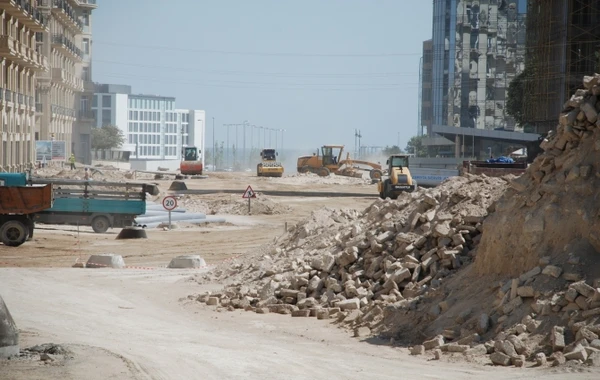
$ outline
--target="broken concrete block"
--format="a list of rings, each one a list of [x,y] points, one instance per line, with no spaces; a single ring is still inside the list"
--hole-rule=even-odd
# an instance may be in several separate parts
[[[433,349],[442,345],[445,344],[443,335],[439,335],[434,338],[428,341],[423,342],[423,345],[427,351],[428,350]]]
[[[562,269],[559,267],[551,265],[548,265],[543,269],[542,274],[554,277],[555,278],[559,278],[562,272]]]
[[[523,298],[531,298],[535,296],[535,292],[532,286],[522,286],[518,288],[517,291],[518,296],[522,297]]]
[[[422,345],[416,345],[411,348],[411,355],[423,355],[425,352],[425,347]]]
[[[219,298],[215,297],[208,297],[206,303],[207,305],[211,306],[218,305],[219,303]]]
[[[553,351],[562,351],[565,347],[565,345],[564,328],[559,326],[554,326],[550,334],[550,341],[552,345]]]
[[[450,352],[461,352],[463,353],[467,351],[470,347],[469,345],[451,344],[450,343],[447,347],[447,351]]]
[[[336,304],[341,310],[355,310],[360,308],[360,300],[357,298],[354,298],[350,299],[341,301]]]
[[[291,312],[291,316],[294,317],[309,317],[310,315],[310,309],[303,309],[299,310],[294,310]]]
[[[535,357],[536,361],[536,364],[539,366],[543,366],[545,365],[547,361],[546,356],[545,354],[540,352],[541,353],[537,353]]]
[[[524,367],[525,365],[526,359],[524,355],[518,355],[516,356],[511,358],[511,363],[516,367]]]
[[[479,344],[465,351],[465,355],[479,356],[488,354],[487,353],[487,347],[483,344]]]
[[[511,364],[511,358],[507,355],[501,352],[495,352],[490,355],[490,360],[491,360],[493,364],[497,365],[508,366]]]
[[[440,349],[436,349],[433,351],[434,355],[434,359],[436,360],[440,360],[442,356],[442,350]]]
[[[542,271],[542,269],[538,266],[536,267],[535,267],[529,271],[523,274],[519,277],[519,279],[521,282],[525,282],[541,273]]]
[[[584,361],[586,360],[588,356],[587,352],[584,347],[580,344],[577,344],[571,352],[564,354],[565,359],[568,360],[579,360]]]
[[[573,283],[569,285],[569,288],[575,289],[577,292],[585,297],[591,297],[593,296],[595,292],[594,288],[585,283],[585,281],[579,281]]]
[[[367,337],[371,335],[371,331],[369,327],[363,326],[362,327],[356,328],[354,331],[354,337]]]

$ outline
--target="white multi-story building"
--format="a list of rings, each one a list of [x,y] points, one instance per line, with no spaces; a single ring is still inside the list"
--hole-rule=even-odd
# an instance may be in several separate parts
[[[125,143],[119,149],[121,158],[130,160],[132,168],[139,169],[155,170],[159,166],[175,169],[182,156],[182,146],[195,146],[204,152],[205,121],[206,117],[205,111],[176,109],[174,97],[150,95],[131,94],[131,86],[121,85],[97,84],[92,102],[92,111],[95,115],[95,127],[101,127],[107,125],[113,125],[119,128],[125,137]]]

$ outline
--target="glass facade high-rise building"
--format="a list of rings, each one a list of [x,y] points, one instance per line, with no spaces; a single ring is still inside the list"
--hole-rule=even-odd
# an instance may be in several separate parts
[[[520,128],[506,112],[505,108],[509,83],[524,69],[527,0],[434,0],[433,13],[433,38],[432,101],[433,125],[460,127],[484,130],[514,131]]]

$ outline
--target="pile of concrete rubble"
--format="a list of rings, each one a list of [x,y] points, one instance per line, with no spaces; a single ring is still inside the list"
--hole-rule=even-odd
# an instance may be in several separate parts
[[[403,195],[396,201],[377,201],[363,211],[319,210],[304,222],[293,227],[269,248],[222,266],[202,280],[207,281],[221,280],[229,284],[221,292],[201,295],[197,299],[221,310],[241,308],[259,313],[273,312],[300,317],[312,316],[333,321],[352,330],[359,337],[375,335],[410,348],[412,353],[438,359],[445,355],[459,355],[486,363],[506,366],[587,365],[600,366],[600,206],[597,200],[600,193],[600,75],[585,78],[584,85],[566,104],[556,131],[541,144],[544,151],[521,177],[488,178],[468,175],[449,180],[436,188]]]
[[[199,299],[209,304],[230,308],[243,308],[261,313],[274,312],[296,316],[315,316],[321,319],[333,319],[355,330],[356,335],[367,335],[381,331],[385,305],[400,304],[409,309],[414,308],[425,294],[441,287],[445,280],[473,261],[477,246],[481,238],[482,222],[514,177],[492,178],[467,175],[454,178],[434,189],[422,189],[415,193],[405,193],[397,200],[378,200],[363,211],[322,209],[314,212],[311,218],[291,228],[267,251],[226,264],[205,276],[204,281],[223,280],[231,283],[223,292],[203,295]],[[441,303],[439,313],[446,306]]]

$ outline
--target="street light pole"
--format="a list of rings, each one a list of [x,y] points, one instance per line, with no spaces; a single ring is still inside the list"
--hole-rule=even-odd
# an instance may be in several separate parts
[[[215,136],[215,119],[216,118],[212,117],[212,129],[213,155],[213,171],[216,171],[216,155]]]
[[[224,124],[227,128],[227,160],[226,160],[228,168],[230,166],[229,162],[230,152],[230,147],[229,134],[229,130],[230,124]]]

